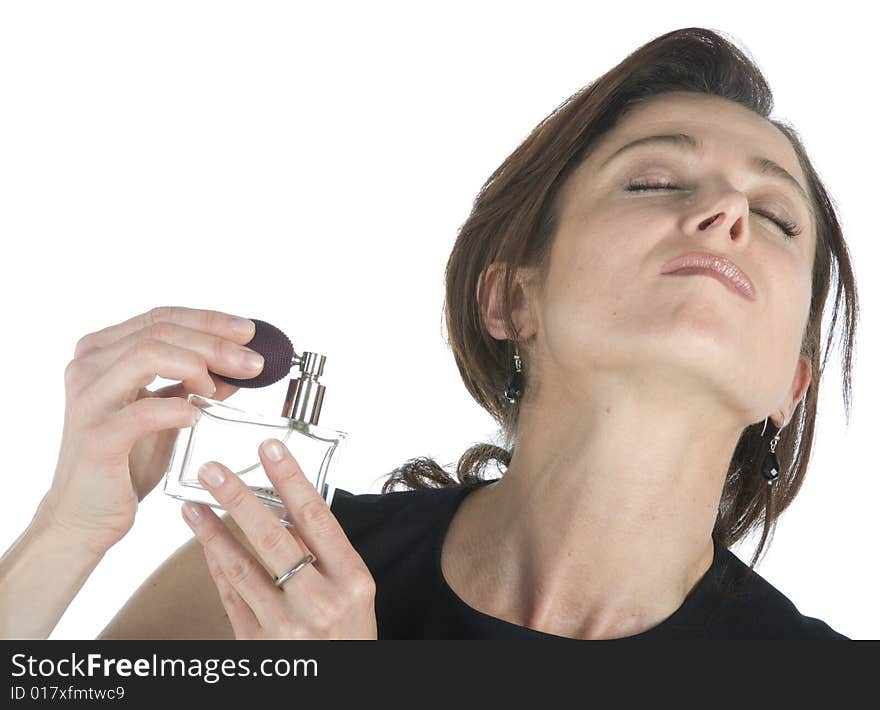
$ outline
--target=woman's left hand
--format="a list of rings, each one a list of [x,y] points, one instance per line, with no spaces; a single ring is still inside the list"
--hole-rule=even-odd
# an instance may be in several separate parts
[[[290,452],[280,441],[278,445],[282,457],[277,461],[271,459],[264,444],[258,449],[262,464],[284,504],[293,529],[287,528],[229,468],[215,461],[199,473],[200,482],[229,513],[262,560],[257,560],[231,532],[210,506],[188,502],[182,506],[184,517],[203,547],[207,563],[237,639],[377,639],[377,623],[375,613],[375,584],[369,569],[352,545],[327,504],[307,478]],[[286,580],[280,588],[273,582],[310,553],[316,558]],[[199,512],[197,518],[187,518],[189,505]],[[223,474],[221,479],[211,479],[212,472]]]

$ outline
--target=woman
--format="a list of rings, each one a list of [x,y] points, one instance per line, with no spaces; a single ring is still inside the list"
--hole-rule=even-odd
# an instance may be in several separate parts
[[[211,491],[230,513],[219,518],[207,506],[196,507],[195,536],[147,580],[98,638],[847,638],[820,620],[802,615],[791,601],[752,570],[770,532],[799,489],[809,461],[819,385],[821,324],[833,262],[839,277],[835,309],[845,299],[845,401],[848,411],[852,343],[858,311],[853,271],[834,209],[793,128],[769,118],[773,98],[762,75],[740,50],[714,32],[691,27],[656,38],[560,106],[490,176],[459,235],[446,269],[446,322],[457,366],[471,395],[501,423],[506,446],[479,444],[461,458],[456,481],[432,460],[414,459],[392,473],[381,494],[354,495],[338,488],[331,509],[305,484],[289,451],[275,464],[262,449],[260,458],[293,515],[297,534],[286,532],[220,461],[225,480]],[[76,381],[88,382],[66,422],[69,430],[126,376],[118,356],[128,351],[129,385],[140,398],[121,412],[152,398],[133,374],[138,355],[155,359],[141,369],[183,381],[159,393],[166,406],[124,459],[119,458],[125,418],[117,413],[92,440],[66,433],[56,478],[32,524],[2,560],[4,634],[46,637],[101,555],[128,532],[138,501],[160,480],[176,428],[190,415],[179,403],[191,391],[223,399],[235,390],[206,371],[242,376],[221,353],[250,339],[229,330],[219,314],[165,308],[87,336],[68,370],[69,400]],[[39,585],[39,569],[65,553],[77,560],[48,592]],[[727,548],[761,525],[763,534],[751,564],[746,568]],[[12,623],[10,612],[25,595],[38,610],[31,619]],[[85,463],[104,453],[106,477],[84,475]],[[507,467],[502,477],[486,480],[478,474],[493,459]],[[700,262],[680,260],[693,252],[709,256]],[[131,350],[143,338],[153,345]]]

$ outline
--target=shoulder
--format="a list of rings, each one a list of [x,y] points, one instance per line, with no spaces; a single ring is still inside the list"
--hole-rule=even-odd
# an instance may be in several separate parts
[[[835,630],[824,620],[802,614],[792,600],[755,570],[749,571],[749,567],[732,552],[725,549],[723,569],[723,578],[720,583],[721,609],[718,626],[719,634],[735,638],[810,640],[851,640],[847,636]]]
[[[354,546],[380,547],[392,543],[397,546],[425,538],[441,524],[449,507],[457,497],[458,487],[393,491],[385,493],[355,493],[337,487],[331,501],[331,510]]]
[[[386,522],[390,519],[413,515],[417,511],[421,512],[435,510],[441,498],[449,498],[455,487],[393,491],[385,493],[353,493],[345,489],[337,487],[331,501],[331,511],[339,518],[341,523],[356,527],[361,527],[380,521]]]

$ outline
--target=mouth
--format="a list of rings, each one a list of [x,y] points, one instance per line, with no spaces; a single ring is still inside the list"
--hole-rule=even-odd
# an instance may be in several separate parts
[[[676,258],[664,265],[661,274],[678,276],[695,275],[701,275],[708,276],[717,280],[726,286],[731,291],[752,301],[756,300],[754,286],[749,278],[732,262],[724,257],[706,252],[692,252]]]

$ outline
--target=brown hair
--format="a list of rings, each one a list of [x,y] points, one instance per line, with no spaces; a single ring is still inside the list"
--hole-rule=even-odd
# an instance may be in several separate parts
[[[847,423],[850,415],[852,351],[858,313],[857,293],[850,259],[833,203],[811,163],[795,129],[769,117],[773,104],[772,92],[757,65],[729,40],[704,28],[684,28],[664,34],[634,51],[611,70],[566,100],[537,126],[488,178],[475,200],[470,215],[461,228],[446,266],[444,313],[451,349],[464,384],[476,401],[500,424],[503,446],[480,442],[466,451],[457,464],[457,481],[432,459],[424,457],[409,460],[389,474],[381,492],[390,492],[398,483],[410,489],[476,484],[490,460],[509,466],[515,443],[520,400],[511,405],[502,395],[512,367],[513,342],[488,335],[479,310],[478,291],[484,271],[491,263],[505,264],[501,306],[508,333],[517,333],[510,314],[515,272],[521,265],[536,267],[546,277],[548,257],[558,223],[560,191],[567,178],[585,158],[595,141],[637,104],[665,92],[687,91],[718,96],[738,103],[771,122],[787,136],[797,154],[817,217],[817,237],[812,278],[812,299],[801,351],[811,361],[812,379],[808,389],[782,434],[776,450],[782,469],[774,486],[768,486],[759,469],[775,427],[768,421],[768,436],[761,437],[763,422],[745,427],[735,450],[723,489],[713,533],[726,548],[762,525],[762,536],[749,566],[751,573],[781,513],[790,505],[803,483],[811,453],[820,381],[831,346],[840,306],[845,303],[843,367],[843,392]],[[834,310],[824,355],[820,364],[821,324],[833,266],[837,274]],[[528,364],[523,357],[522,368],[528,388]]]

